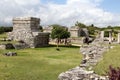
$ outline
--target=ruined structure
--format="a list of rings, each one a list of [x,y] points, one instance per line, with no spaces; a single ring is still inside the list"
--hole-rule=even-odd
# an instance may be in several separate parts
[[[103,59],[103,55],[105,51],[107,51],[111,48],[113,47],[111,45],[111,47],[103,45],[99,44],[101,43],[100,41],[102,40],[98,39],[98,40],[95,39],[92,43],[92,45],[85,45],[80,47],[80,51],[83,55],[84,56],[82,61],[79,66],[76,67],[68,70],[69,71],[63,72],[60,74],[59,73],[58,80],[109,80],[108,76],[103,76],[96,74],[93,68],[93,67],[97,65],[97,63],[101,61]]]
[[[88,37],[89,36],[88,31],[86,28],[81,28],[77,26],[72,26],[69,31],[70,31],[71,37],[79,37],[84,36]]]
[[[17,41],[22,41],[28,45],[28,46],[32,48],[44,46],[47,46],[49,42],[49,33],[44,33],[39,31],[40,18],[39,20],[39,18],[29,17],[27,18],[14,18],[13,21],[13,31],[8,34],[9,39],[11,39]]]
[[[120,45],[120,31],[118,31],[118,42]]]
[[[47,26],[45,27],[44,27],[43,31],[46,32],[51,33],[53,28],[52,26]]]

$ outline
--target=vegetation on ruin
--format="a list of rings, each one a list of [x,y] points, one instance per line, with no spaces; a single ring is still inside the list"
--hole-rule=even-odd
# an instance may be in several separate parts
[[[107,27],[103,26],[105,27],[100,27],[96,26],[93,24],[89,25],[85,25],[85,24],[77,21],[75,24],[75,26],[79,26],[81,28],[87,28],[90,35],[91,36],[95,37],[96,36],[96,32],[101,31],[105,31],[105,37],[108,37],[109,33],[108,31],[111,30],[113,34],[114,37],[117,37],[117,34],[120,29],[120,26],[105,26]]]
[[[79,47],[75,47],[71,46],[72,47],[67,47],[63,46],[59,47],[60,49],[60,51],[56,51],[55,48],[57,47],[53,46],[49,46],[51,47],[40,48],[32,49],[14,50],[0,50],[0,80],[57,80],[58,75],[62,72],[67,71],[69,69],[74,68],[74,67],[79,65],[82,58],[82,56],[79,52]],[[10,51],[17,52],[18,54],[18,56],[9,57],[1,55],[6,52]]]
[[[110,51],[105,52],[105,54],[103,56],[103,60],[98,63],[97,66],[96,65],[94,69],[96,73],[101,74],[101,75],[106,74],[107,71],[108,73],[109,67],[110,65],[114,67],[120,67],[120,61],[119,63],[120,59],[120,53],[119,48],[120,50],[120,45],[118,44],[119,45],[114,45],[115,47],[114,48],[109,50]]]

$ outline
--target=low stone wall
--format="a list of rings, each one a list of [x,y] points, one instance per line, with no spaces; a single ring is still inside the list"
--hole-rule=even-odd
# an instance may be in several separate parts
[[[86,68],[85,68],[78,66],[74,68],[62,73],[58,76],[58,80],[109,80],[107,76],[106,77],[104,76],[100,76],[94,73],[94,71],[87,71]]]
[[[109,50],[110,47],[108,46],[103,46],[98,43],[102,42],[98,39],[100,41],[95,40],[91,45],[87,45],[83,46],[80,48],[80,52],[82,53],[84,57],[83,56],[83,60],[78,67],[76,67],[65,72],[62,72],[58,77],[59,80],[108,80],[110,79],[106,76],[102,76],[95,74],[96,73],[92,70],[95,65],[101,60],[102,60],[102,56],[105,51]]]

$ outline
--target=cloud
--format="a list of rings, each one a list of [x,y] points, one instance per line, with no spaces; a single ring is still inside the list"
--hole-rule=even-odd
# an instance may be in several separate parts
[[[0,5],[2,5],[0,9],[0,17],[1,15],[0,21],[0,25],[7,25],[12,24],[12,19],[13,17],[28,16],[33,16],[41,18],[41,24],[44,25],[55,24],[59,24],[63,25],[70,26],[74,25],[76,21],[77,21],[87,24],[85,25],[95,24],[97,26],[102,26],[115,25],[119,25],[120,19],[120,15],[118,15],[105,11],[104,10],[100,8],[100,3],[101,5],[102,0],[67,0],[65,4],[61,4],[49,3],[44,4],[39,0],[2,0],[0,3]],[[117,20],[116,18],[117,16]]]

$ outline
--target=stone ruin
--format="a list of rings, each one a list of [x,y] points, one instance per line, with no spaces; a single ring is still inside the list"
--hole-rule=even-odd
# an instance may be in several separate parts
[[[88,38],[89,34],[87,28],[81,28],[77,26],[73,26],[70,28],[68,28],[64,26],[61,26],[64,28],[68,30],[69,30],[69,31],[71,35],[71,37],[76,37],[87,36]],[[47,32],[51,33],[53,28],[53,26],[48,26],[44,27],[43,31],[46,32]]]
[[[71,37],[79,37],[83,36],[88,37],[89,35],[87,28],[81,28],[77,26],[72,26],[69,30],[69,31],[71,35]]]
[[[51,26],[48,26],[44,27],[43,31],[45,32],[52,33],[52,31],[53,27]]]
[[[110,46],[105,46],[100,44],[99,42],[101,41],[99,38],[98,40],[94,40],[91,45],[85,45],[80,48],[80,52],[82,53],[84,57],[83,56],[83,60],[80,64],[80,65],[65,72],[62,72],[60,75],[59,73],[58,80],[109,80],[109,77],[107,76],[101,76],[95,73],[93,69],[94,66],[98,64],[97,63],[103,59],[103,53],[111,48],[108,47]]]
[[[49,33],[41,32],[40,32],[39,28],[40,24],[40,20],[41,19],[32,17],[29,17],[25,18],[14,18],[13,21],[13,31],[9,33],[8,34],[8,38],[12,40],[18,41],[22,41],[23,42],[30,47],[33,48],[45,46],[48,46],[49,42]]]
[[[99,35],[100,38],[103,43],[105,40],[108,40],[109,43],[114,43],[112,42],[120,43],[120,31],[115,31],[118,33],[117,40],[114,40],[113,36],[112,35],[112,31],[110,30],[105,30],[109,32],[109,37],[105,37],[105,31],[101,31]]]

